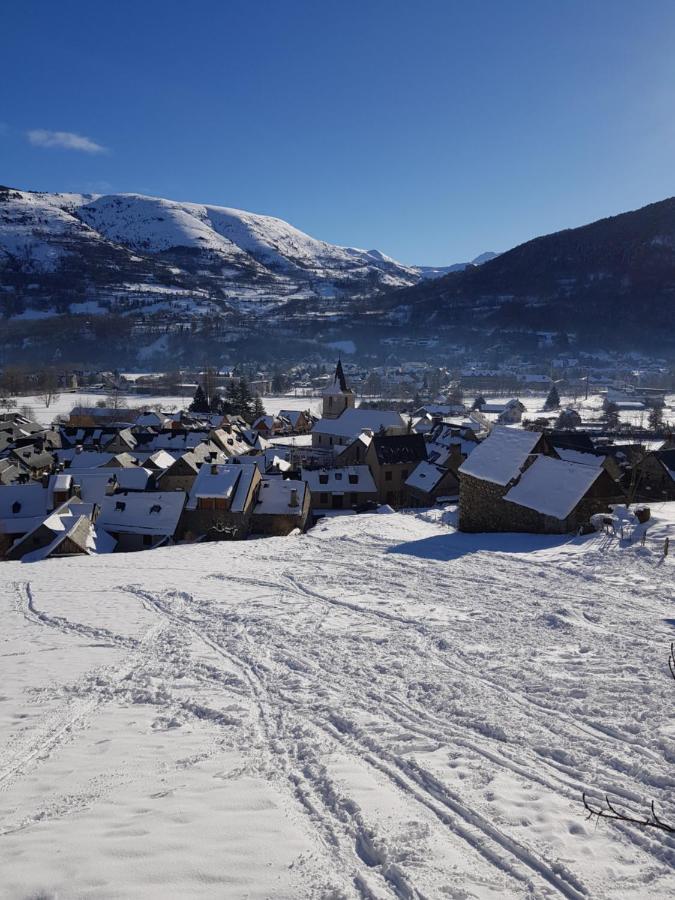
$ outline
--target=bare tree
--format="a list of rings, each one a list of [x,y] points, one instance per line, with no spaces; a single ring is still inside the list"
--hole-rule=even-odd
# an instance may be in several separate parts
[[[46,369],[39,375],[39,395],[47,408],[59,398],[58,387],[58,378],[53,369]]]
[[[604,802],[594,803],[588,799],[584,791],[582,798],[584,807],[588,813],[587,819],[593,819],[597,821],[604,819],[623,822],[643,827],[654,828],[670,834],[675,834],[675,826],[662,820],[656,812],[655,803],[651,801],[650,810],[646,815],[620,809],[605,795]],[[668,664],[671,675],[675,681],[675,643],[671,643]]]

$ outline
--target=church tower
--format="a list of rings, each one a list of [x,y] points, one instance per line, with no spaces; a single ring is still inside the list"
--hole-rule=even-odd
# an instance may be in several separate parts
[[[338,418],[345,410],[355,407],[355,395],[347,385],[341,362],[342,361],[338,360],[334,377],[322,393],[323,401],[323,407],[322,414],[323,418],[332,419]]]

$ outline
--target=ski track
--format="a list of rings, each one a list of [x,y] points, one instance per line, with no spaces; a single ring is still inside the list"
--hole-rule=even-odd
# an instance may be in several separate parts
[[[167,719],[204,721],[246,750],[247,765],[273,781],[321,843],[351,896],[421,900],[432,895],[415,866],[391,852],[376,820],[350,796],[349,786],[330,772],[336,752],[368,770],[424,821],[432,821],[455,849],[497,873],[507,896],[579,899],[606,896],[575,871],[574,861],[554,859],[540,842],[522,843],[506,822],[494,818],[479,788],[465,787],[441,775],[435,761],[440,754],[472,771],[502,772],[518,782],[526,796],[553,795],[579,808],[582,790],[598,796],[606,790],[627,803],[643,804],[646,794],[674,798],[673,755],[647,716],[633,733],[628,714],[615,723],[606,721],[618,649],[625,664],[623,689],[632,691],[631,710],[654,688],[654,673],[629,662],[637,641],[646,644],[640,625],[641,610],[666,608],[674,601],[667,582],[658,583],[651,561],[612,550],[609,542],[591,538],[582,554],[518,554],[519,578],[528,584],[531,622],[558,634],[558,643],[544,656],[517,637],[525,611],[514,591],[514,554],[469,554],[441,581],[436,560],[394,553],[387,536],[340,536],[328,555],[325,542],[308,540],[289,545],[291,561],[267,555],[264,541],[251,544],[250,560],[238,555],[220,572],[164,568],[164,582],[174,581],[172,590],[121,583],[115,590],[137,599],[157,621],[139,637],[125,636],[101,625],[87,625],[39,608],[30,581],[12,583],[16,609],[30,625],[104,643],[123,654],[115,665],[93,669],[67,688],[66,696],[31,738],[11,740],[0,754],[0,791],[87,727],[103,705],[115,700],[151,704]],[[675,840],[618,825],[614,835],[648,864],[675,867]],[[104,789],[100,785],[14,823],[0,823],[0,838],[51,817],[60,818],[96,802]],[[186,672],[215,699],[213,708],[174,689]],[[475,647],[456,641],[454,623],[470,624]],[[276,562],[274,578],[250,575],[266,561]],[[650,586],[642,594],[626,588],[630,583]],[[597,650],[612,640],[611,659]],[[217,738],[207,753],[220,752]],[[602,603],[593,585],[602,584]]]

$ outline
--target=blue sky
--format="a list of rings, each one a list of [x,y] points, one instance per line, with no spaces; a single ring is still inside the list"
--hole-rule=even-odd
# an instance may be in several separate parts
[[[649,3],[561,0],[482,2],[353,0],[246,0],[240,3],[206,0],[23,1],[3,4],[0,13],[0,183],[29,189],[104,192],[131,191],[242,208],[280,216],[313,235],[337,243],[380,249],[406,263],[443,264],[462,260],[488,249],[505,249],[531,237],[636,207],[675,194],[675,2],[654,0]]]

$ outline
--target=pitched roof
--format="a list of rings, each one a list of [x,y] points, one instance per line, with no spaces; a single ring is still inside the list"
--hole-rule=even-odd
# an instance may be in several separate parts
[[[405,421],[398,412],[386,410],[371,410],[359,408],[345,409],[340,416],[334,419],[321,419],[312,427],[312,432],[322,434],[344,437],[350,439],[355,438],[363,431],[367,429],[376,432],[383,428],[388,429],[392,428],[401,429],[405,427]]]
[[[427,459],[427,452],[426,443],[422,435],[414,433],[402,435],[384,435],[376,434],[373,438],[373,444],[378,461],[382,464],[414,463]]]
[[[307,487],[303,481],[285,479],[280,476],[272,476],[263,478],[254,511],[255,515],[301,515],[303,511],[304,498]],[[290,506],[291,496],[294,490],[297,495],[297,506]]]
[[[312,493],[345,493],[349,492],[356,493],[376,493],[377,489],[369,467],[364,465],[340,468],[326,469],[301,469],[301,480],[307,483]]]
[[[196,509],[199,498],[218,498],[231,499],[237,486],[242,470],[241,466],[222,464],[213,466],[206,464],[201,467],[191,488],[187,505],[187,509]]]
[[[504,486],[518,475],[523,465],[542,437],[541,433],[506,427],[495,427],[487,438],[474,449],[459,469],[459,473]]]
[[[323,393],[327,395],[329,394],[352,393],[351,389],[347,385],[346,380],[341,362],[339,359],[338,361],[332,382],[330,382],[324,390]]]
[[[519,481],[509,490],[504,499],[508,501],[558,519],[565,519],[573,510],[604,471],[600,468],[539,456],[534,462],[522,475]]]
[[[96,524],[110,532],[118,532],[157,535],[162,536],[174,534],[186,500],[186,493],[180,490],[164,492],[126,492],[104,497],[101,504],[101,510]]]
[[[408,477],[405,483],[407,487],[412,487],[425,492],[430,492],[439,484],[443,477],[449,473],[448,469],[431,463],[426,461],[421,461]]]

